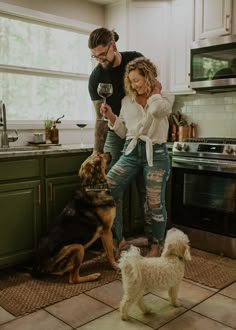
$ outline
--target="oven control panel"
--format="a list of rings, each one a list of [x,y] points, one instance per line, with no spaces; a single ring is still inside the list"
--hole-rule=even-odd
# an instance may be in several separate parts
[[[236,144],[223,144],[209,143],[187,142],[174,142],[173,148],[172,151],[174,155],[182,155],[200,157],[210,155],[220,156],[227,155],[227,159],[230,155],[231,157],[229,158],[232,158],[236,160]]]

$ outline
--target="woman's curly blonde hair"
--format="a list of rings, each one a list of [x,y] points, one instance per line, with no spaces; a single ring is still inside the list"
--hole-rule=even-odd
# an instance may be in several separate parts
[[[138,94],[134,88],[133,90],[129,77],[129,73],[132,71],[137,69],[141,75],[145,78],[146,86],[146,90],[147,96],[148,98],[151,94],[153,90],[156,83],[156,79],[158,76],[158,74],[156,66],[148,59],[144,57],[139,57],[127,63],[124,78],[124,83],[126,94],[129,95],[137,96]]]

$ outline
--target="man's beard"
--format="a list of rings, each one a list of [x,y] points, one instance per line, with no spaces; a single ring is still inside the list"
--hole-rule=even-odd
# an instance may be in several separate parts
[[[107,61],[105,62],[104,62],[101,64],[102,66],[105,70],[109,70],[113,68],[114,63],[115,63],[116,56],[114,53],[114,56],[112,60],[112,61],[105,60]]]

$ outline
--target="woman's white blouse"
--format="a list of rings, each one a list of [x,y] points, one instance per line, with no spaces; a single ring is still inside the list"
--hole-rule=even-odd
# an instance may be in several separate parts
[[[164,92],[160,94],[154,94],[147,100],[147,104],[144,108],[135,101],[134,97],[129,96],[125,96],[122,101],[122,105],[119,117],[117,117],[113,126],[109,123],[109,128],[113,129],[121,138],[126,138],[126,140],[131,140],[126,150],[126,154],[129,154],[136,146],[138,139],[140,139],[146,142],[146,149],[147,159],[149,166],[153,166],[152,144],[164,144],[167,140],[168,130],[169,126],[168,117],[171,112],[174,101],[174,95]]]

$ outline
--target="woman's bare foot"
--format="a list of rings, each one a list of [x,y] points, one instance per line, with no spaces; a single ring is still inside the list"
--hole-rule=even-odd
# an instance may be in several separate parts
[[[156,244],[152,244],[150,250],[147,252],[146,257],[160,257],[161,255],[162,250],[160,246]]]

